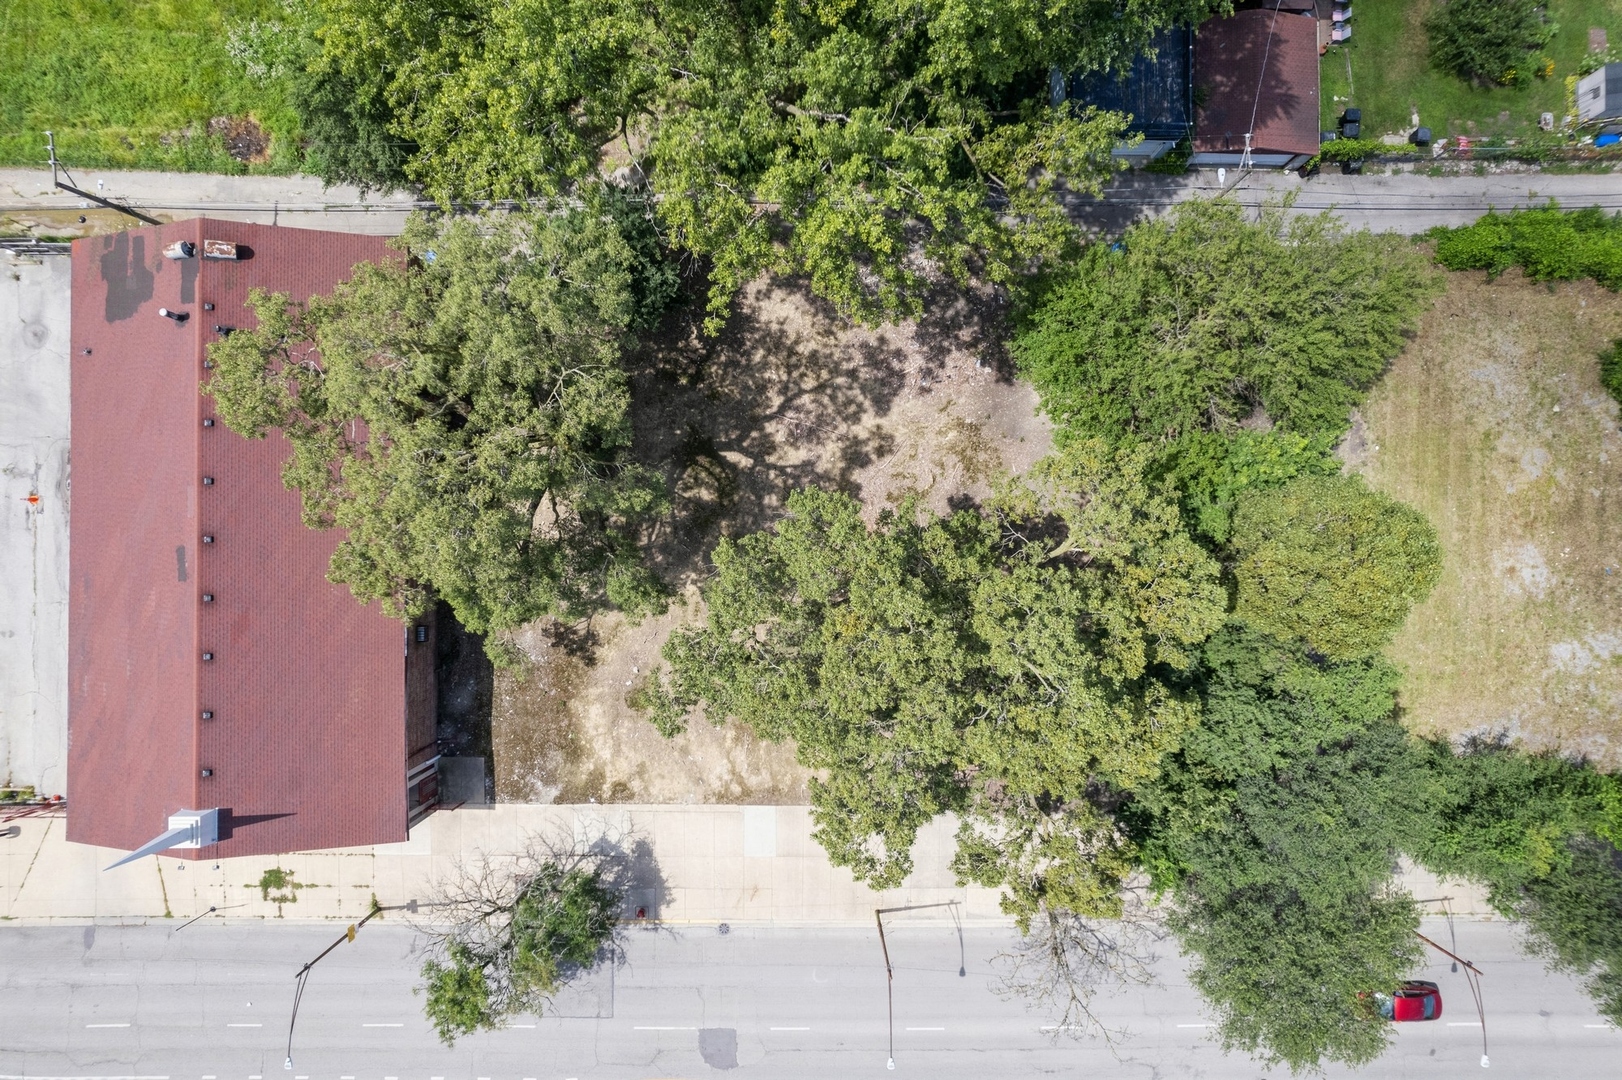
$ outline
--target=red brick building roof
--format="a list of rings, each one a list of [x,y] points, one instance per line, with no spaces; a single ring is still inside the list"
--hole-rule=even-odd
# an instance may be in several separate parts
[[[1245,133],[1252,133],[1252,151],[1295,154],[1317,154],[1320,128],[1319,63],[1316,19],[1308,15],[1265,9],[1251,9],[1202,23],[1196,32],[1194,67],[1197,107],[1193,142],[1196,152],[1239,152],[1245,148]]]
[[[72,523],[70,536],[68,840],[130,850],[165,830],[169,813],[223,807],[220,845],[191,857],[259,854],[404,840],[407,833],[407,757],[433,755],[407,743],[407,663],[431,648],[324,576],[340,534],[303,526],[299,498],[279,478],[290,447],[281,434],[246,440],[214,420],[211,399],[201,394],[206,344],[219,338],[217,327],[250,327],[247,291],[256,286],[306,299],[349,277],[356,262],[397,257],[380,238],[206,220],[187,221],[74,242],[72,288]],[[205,239],[240,244],[241,261],[201,259]],[[162,249],[181,239],[196,244],[198,258],[166,260]],[[183,323],[160,316],[160,307],[188,315]]]

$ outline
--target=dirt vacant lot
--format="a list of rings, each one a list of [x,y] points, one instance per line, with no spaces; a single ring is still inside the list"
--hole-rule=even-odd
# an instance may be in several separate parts
[[[1611,769],[1622,765],[1622,442],[1616,405],[1599,384],[1597,354],[1622,334],[1622,298],[1588,283],[1538,286],[1513,271],[1492,283],[1477,274],[1451,274],[1449,290],[1426,317],[1418,336],[1371,395],[1352,440],[1354,460],[1373,484],[1422,509],[1439,530],[1446,555],[1442,580],[1430,599],[1416,611],[1390,651],[1406,672],[1401,701],[1411,728],[1424,733],[1506,732],[1530,745],[1589,755]]]
[[[529,661],[515,673],[497,673],[490,716],[496,796],[501,801],[586,801],[793,803],[806,801],[806,776],[789,747],[762,744],[742,730],[701,725],[668,742],[626,704],[626,697],[658,661],[658,651],[675,626],[702,616],[698,590],[717,539],[766,527],[779,516],[790,491],[815,484],[848,491],[873,515],[915,493],[936,511],[988,494],[999,472],[1022,472],[1051,446],[1050,428],[1035,412],[1036,394],[1015,380],[1002,346],[1002,311],[992,297],[940,302],[921,321],[874,331],[855,328],[796,286],[763,283],[750,290],[720,338],[704,339],[689,316],[674,316],[633,364],[638,457],[664,471],[675,498],[675,513],[652,539],[653,558],[682,597],[667,615],[632,626],[614,615],[578,627],[528,626],[516,639]]]

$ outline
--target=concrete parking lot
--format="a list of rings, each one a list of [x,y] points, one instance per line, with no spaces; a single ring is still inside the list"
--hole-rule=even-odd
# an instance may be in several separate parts
[[[32,787],[44,794],[66,794],[66,749],[69,438],[69,259],[62,256],[23,256],[0,251],[0,784]]]

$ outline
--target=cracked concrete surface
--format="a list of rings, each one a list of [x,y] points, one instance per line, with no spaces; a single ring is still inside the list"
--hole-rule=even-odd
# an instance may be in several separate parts
[[[69,259],[62,257],[19,257],[0,253],[0,784],[32,786],[44,794],[66,794],[69,396]]]

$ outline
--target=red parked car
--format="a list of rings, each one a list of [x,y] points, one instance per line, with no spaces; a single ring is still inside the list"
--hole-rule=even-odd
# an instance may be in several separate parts
[[[1374,995],[1382,1017],[1393,1022],[1430,1021],[1441,1017],[1443,1009],[1438,984],[1426,981],[1412,981],[1402,984],[1394,996],[1380,993]]]

